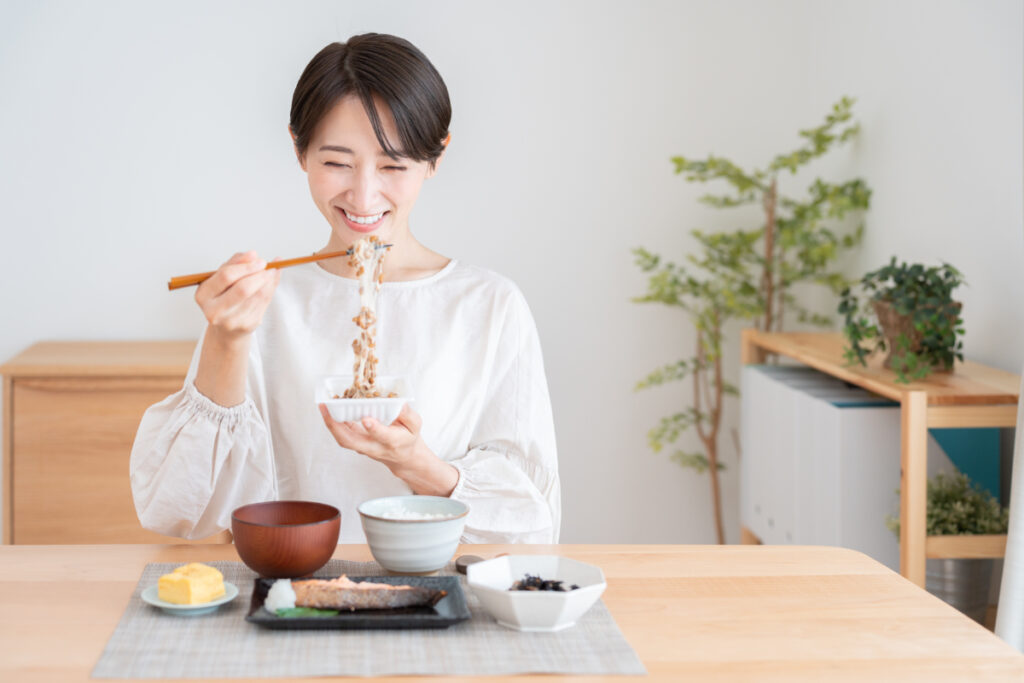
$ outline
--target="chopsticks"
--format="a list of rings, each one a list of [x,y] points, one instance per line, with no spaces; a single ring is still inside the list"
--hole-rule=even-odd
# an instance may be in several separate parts
[[[352,247],[341,251],[328,252],[306,256],[268,262],[266,268],[269,269],[273,268],[278,269],[331,258],[352,255]],[[168,291],[200,284],[213,275],[215,271],[206,272],[172,277],[168,282]],[[390,248],[393,244],[378,244],[375,249]]]

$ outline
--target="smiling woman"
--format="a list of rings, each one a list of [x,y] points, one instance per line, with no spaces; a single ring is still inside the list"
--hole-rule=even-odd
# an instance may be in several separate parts
[[[310,400],[320,377],[346,373],[355,360],[349,342],[355,335],[361,302],[355,262],[336,257],[282,271],[268,270],[255,253],[236,254],[197,289],[196,299],[208,322],[183,388],[145,412],[131,455],[131,478],[137,513],[144,527],[188,538],[203,537],[228,527],[234,507],[271,499],[303,499],[331,504],[342,511],[342,542],[363,541],[356,505],[368,499],[409,493],[451,497],[469,504],[464,542],[557,542],[560,516],[559,482],[551,410],[537,332],[524,297],[512,282],[486,269],[461,263],[430,250],[413,236],[409,219],[424,182],[435,175],[450,139],[451,109],[445,84],[427,58],[408,41],[371,33],[326,46],[308,64],[294,92],[289,129],[300,166],[307,175],[312,199],[330,226],[325,251],[342,251],[368,235],[392,245],[385,261],[377,307],[377,355],[384,373],[407,377],[416,389],[417,408],[406,405],[391,425],[367,417],[358,422],[338,422]]]

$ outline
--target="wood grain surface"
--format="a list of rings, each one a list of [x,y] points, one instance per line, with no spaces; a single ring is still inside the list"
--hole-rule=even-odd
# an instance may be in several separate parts
[[[195,341],[97,342],[41,342],[33,345],[0,367],[3,374],[3,542],[30,544],[87,543],[173,543],[177,540],[143,529],[136,516],[129,483],[129,455],[144,410],[182,387]],[[222,543],[231,540],[228,534],[219,534],[210,540]]]
[[[929,405],[992,405],[1017,403],[1021,377],[1015,374],[969,361],[956,362],[953,372],[930,374],[925,380],[903,384],[895,382],[895,373],[882,367],[883,354],[878,354],[870,360],[867,367],[847,364],[843,356],[845,340],[841,333],[768,333],[748,329],[743,331],[744,346],[754,347],[762,352],[777,353],[895,401],[900,401],[905,394],[912,391],[927,391]],[[748,349],[746,353],[751,362],[756,362],[757,352]]]
[[[160,375],[178,377],[184,376],[196,344],[195,340],[181,341],[42,341],[34,344],[0,366],[0,373],[6,377],[41,376],[147,376]]]
[[[177,540],[143,529],[137,517],[130,488],[129,458],[136,431],[144,411],[151,405],[180,389],[182,378],[126,378],[116,377],[66,378],[17,379],[14,384],[12,495],[8,509],[12,514],[12,542],[18,544],[99,543],[169,543]]]
[[[1024,657],[984,628],[863,554],[839,548],[752,546],[493,545],[460,547],[458,552],[490,557],[502,552],[564,555],[602,567],[609,585],[603,598],[623,633],[648,669],[650,681],[713,680],[800,681],[1024,681]],[[119,620],[146,563],[238,560],[232,545],[0,546],[0,681],[85,681]],[[363,561],[372,559],[365,546],[341,545],[334,557]],[[542,680],[621,681],[622,677],[543,676]],[[434,677],[376,678],[397,683],[445,680]],[[183,619],[182,628],[193,628],[202,623]],[[524,676],[487,678],[508,682]]]

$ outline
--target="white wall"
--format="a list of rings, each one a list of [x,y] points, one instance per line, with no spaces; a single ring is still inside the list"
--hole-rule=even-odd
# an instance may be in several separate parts
[[[724,213],[694,203],[703,188],[689,187],[671,172],[669,156],[718,154],[754,166],[798,144],[795,130],[816,125],[839,95],[855,95],[863,133],[858,143],[782,184],[796,194],[817,174],[835,180],[861,175],[875,190],[864,246],[851,263],[851,273],[875,267],[892,255],[931,262],[947,259],[965,272],[971,287],[963,291],[967,356],[1016,372],[1024,359],[1024,311],[1021,306],[1024,12],[1016,0],[975,2],[862,0],[806,1],[392,2],[45,2],[0,4],[0,315],[0,358],[7,358],[38,339],[187,339],[200,333],[202,320],[188,292],[166,292],[168,276],[211,268],[235,251],[253,248],[270,257],[310,253],[326,241],[327,229],[311,202],[285,130],[292,88],[304,64],[325,43],[369,30],[402,34],[423,49],[446,78],[454,102],[453,143],[441,172],[425,189],[412,222],[420,239],[443,253],[493,268],[517,280],[531,302],[544,347],[560,448],[566,542],[712,542],[707,480],[647,450],[645,433],[655,420],[686,401],[682,385],[633,394],[634,382],[652,368],[687,354],[694,341],[685,321],[669,311],[629,303],[646,284],[632,264],[630,248],[642,244],[680,261],[692,246],[688,230],[753,225],[758,213]],[[736,539],[736,467],[724,479],[730,537]],[[728,464],[736,460],[728,437],[722,441]]]

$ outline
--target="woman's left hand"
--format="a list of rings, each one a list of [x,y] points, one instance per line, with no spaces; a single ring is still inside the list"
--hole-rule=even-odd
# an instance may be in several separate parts
[[[406,404],[394,422],[389,426],[369,417],[364,418],[359,422],[337,422],[330,415],[325,405],[320,403],[320,410],[326,425],[338,443],[343,447],[360,453],[380,462],[392,469],[408,466],[418,457],[418,447],[426,448],[420,437],[422,418]]]
[[[337,422],[330,415],[325,405],[320,403],[319,408],[325,424],[339,445],[367,456],[385,465],[397,476],[407,482],[415,493],[448,496],[458,483],[459,473],[454,467],[438,458],[426,445],[420,435],[422,418],[406,404],[393,423],[386,425],[370,417],[363,418],[360,422]]]

